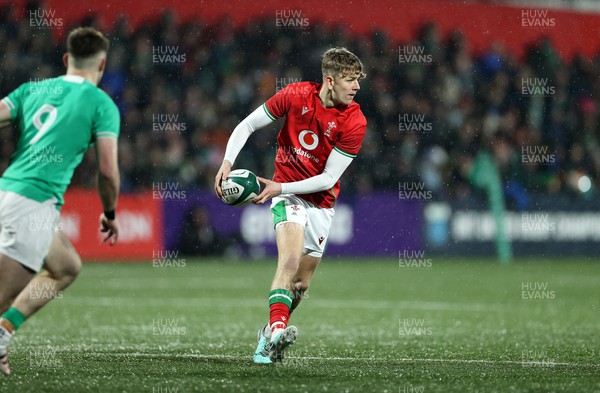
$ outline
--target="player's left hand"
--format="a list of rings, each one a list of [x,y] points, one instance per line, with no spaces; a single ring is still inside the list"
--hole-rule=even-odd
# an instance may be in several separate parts
[[[106,235],[102,241],[105,242],[110,239],[110,245],[112,246],[116,244],[118,240],[119,232],[119,226],[117,220],[108,220],[103,212],[99,217],[100,225],[100,232],[105,233]]]
[[[264,186],[261,193],[252,200],[252,203],[257,204],[262,204],[272,198],[281,194],[282,190],[281,184],[274,181],[257,176],[260,183],[264,184]]]

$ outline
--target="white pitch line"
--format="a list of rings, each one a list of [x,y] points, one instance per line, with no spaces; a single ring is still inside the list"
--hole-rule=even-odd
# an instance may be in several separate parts
[[[600,364],[561,362],[547,362],[504,360],[463,359],[446,359],[424,358],[399,358],[394,360],[402,362],[446,363],[487,364],[520,364],[525,365],[551,367],[556,366],[579,367],[587,367],[600,368]],[[135,353],[111,353],[110,356],[129,357],[151,357],[170,358],[174,357],[179,358],[216,359],[251,360],[250,356],[227,355],[215,354],[211,355],[199,354],[175,354],[171,355],[162,353],[155,354],[149,353],[133,352]],[[308,356],[304,357],[290,357],[290,359],[306,360],[339,361],[387,361],[387,359],[382,359],[374,357],[329,357]],[[105,356],[109,354],[108,352],[86,352],[85,355],[100,356]]]
[[[313,308],[323,308],[370,309],[413,309],[435,311],[461,311],[484,312],[495,312],[498,308],[509,307],[501,304],[436,302],[422,301],[400,301],[378,300],[347,300],[322,298],[320,299],[308,300]],[[131,303],[127,303],[127,299],[116,297],[73,296],[64,298],[60,301],[69,304],[112,307],[117,306],[153,307],[167,305],[189,306],[194,308],[201,307],[215,307],[215,303],[222,307],[265,307],[262,300],[222,298],[190,297],[156,298],[145,299],[141,305],[136,298]]]
[[[429,362],[452,363],[464,363],[487,364],[518,364],[536,366],[544,366],[548,367],[557,366],[582,367],[595,367],[600,368],[600,364],[593,364],[564,362],[530,361],[501,360],[492,360],[470,359],[444,359],[422,358],[401,358],[400,361]]]

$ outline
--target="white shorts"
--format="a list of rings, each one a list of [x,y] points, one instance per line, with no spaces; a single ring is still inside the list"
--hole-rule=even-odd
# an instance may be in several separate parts
[[[295,195],[291,194],[282,194],[272,199],[271,210],[273,214],[275,228],[282,223],[287,222],[294,222],[300,224],[304,229],[304,254],[321,258],[325,249],[329,232],[334,214],[334,208],[324,208],[318,207]]]
[[[50,248],[54,233],[58,225],[60,214],[55,205],[56,199],[51,199],[41,203],[12,192],[0,190],[0,253],[5,255],[17,261],[26,267],[36,272],[40,271]]]

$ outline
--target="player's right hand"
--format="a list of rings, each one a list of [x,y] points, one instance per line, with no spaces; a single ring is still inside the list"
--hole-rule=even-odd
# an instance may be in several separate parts
[[[222,198],[221,182],[225,180],[229,175],[231,171],[232,167],[232,163],[231,162],[227,160],[223,160],[223,162],[215,178],[215,182],[214,187],[216,193],[219,198]]]
[[[106,234],[102,241],[105,242],[109,239],[111,239],[109,244],[112,246],[117,243],[118,239],[119,232],[119,228],[118,223],[116,218],[113,220],[108,220],[105,216],[103,212],[99,219],[101,227],[99,231]]]
[[[257,176],[258,181],[265,185],[260,194],[254,198],[253,197],[252,203],[257,204],[262,204],[266,202],[272,198],[281,194],[282,192],[282,187],[280,183],[267,179]]]

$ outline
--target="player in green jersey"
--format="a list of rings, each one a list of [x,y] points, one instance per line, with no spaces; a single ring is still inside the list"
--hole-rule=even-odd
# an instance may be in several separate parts
[[[117,139],[119,134],[120,120],[118,109],[109,96],[97,87],[104,71],[109,42],[103,34],[92,28],[76,28],[69,34],[64,62],[67,69],[66,75],[38,82],[26,82],[0,101],[0,128],[13,122],[19,127],[20,135],[9,166],[0,179],[0,372],[8,376],[11,372],[7,360],[7,349],[10,338],[25,320],[54,298],[60,295],[76,278],[81,268],[81,260],[64,233],[60,230],[59,219],[64,194],[78,165],[89,147],[95,145],[98,167],[98,190],[104,211],[100,216],[101,231],[105,233],[104,241],[110,240],[111,246],[118,240],[119,228],[115,216],[120,181],[117,159]]]

